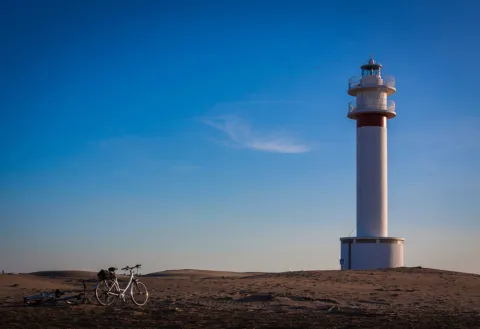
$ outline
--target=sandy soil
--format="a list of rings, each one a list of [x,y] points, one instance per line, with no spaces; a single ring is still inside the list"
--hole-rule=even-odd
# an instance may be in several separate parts
[[[159,272],[140,278],[150,290],[150,300],[145,307],[137,307],[130,300],[126,303],[120,301],[109,307],[98,306],[92,294],[93,304],[70,306],[63,304],[56,306],[25,306],[22,301],[22,296],[49,289],[80,289],[82,279],[91,279],[90,287],[95,280],[95,273],[72,271],[0,276],[0,328],[371,328],[480,328],[480,275],[416,268],[405,268],[380,271],[307,271],[274,274],[221,272],[186,270]],[[127,280],[122,276],[121,283]]]

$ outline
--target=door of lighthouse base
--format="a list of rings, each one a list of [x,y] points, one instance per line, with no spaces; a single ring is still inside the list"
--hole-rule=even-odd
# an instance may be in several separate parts
[[[348,242],[348,251],[347,258],[348,256],[347,260],[348,259],[347,265],[348,263],[347,269],[351,270],[351,258],[352,260],[351,255],[352,255],[351,252],[352,242],[354,241],[350,240]]]

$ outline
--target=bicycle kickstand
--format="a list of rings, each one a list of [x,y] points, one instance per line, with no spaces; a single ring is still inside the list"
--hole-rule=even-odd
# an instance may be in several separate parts
[[[84,301],[84,304],[91,304],[91,302],[86,292],[86,287],[85,280],[82,280],[83,284]]]

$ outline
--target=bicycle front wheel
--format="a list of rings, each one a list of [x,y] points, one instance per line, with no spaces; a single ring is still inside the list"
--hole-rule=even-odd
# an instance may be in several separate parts
[[[101,282],[100,282],[96,288],[95,291],[95,295],[98,302],[100,304],[104,306],[111,305],[117,296],[108,293],[117,293],[116,288],[114,282],[105,280]]]
[[[149,296],[146,286],[141,282],[134,282],[131,291],[131,297],[133,302],[138,306],[142,306],[146,304],[148,300],[148,296]]]

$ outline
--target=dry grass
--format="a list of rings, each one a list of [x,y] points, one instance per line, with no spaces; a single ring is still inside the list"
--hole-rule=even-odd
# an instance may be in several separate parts
[[[119,302],[110,307],[92,305],[45,307],[27,307],[22,304],[22,296],[43,290],[80,288],[82,279],[92,279],[96,273],[82,273],[78,271],[60,272],[50,272],[46,275],[0,275],[0,328],[9,328],[198,328],[364,328],[369,327],[402,328],[480,328],[480,276],[476,275],[428,269],[405,268],[392,270],[374,271],[309,271],[282,273],[241,273],[186,270],[160,272],[140,278],[150,290],[150,301],[145,307],[136,307],[130,302]]]

